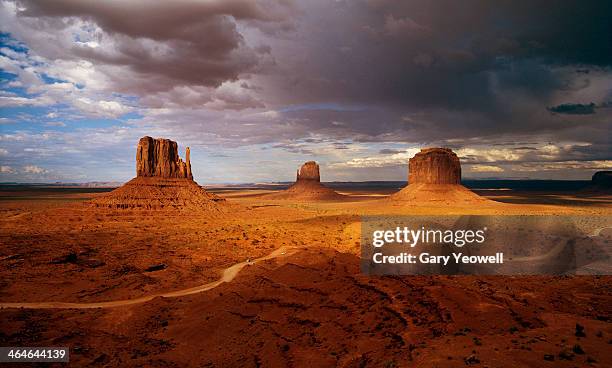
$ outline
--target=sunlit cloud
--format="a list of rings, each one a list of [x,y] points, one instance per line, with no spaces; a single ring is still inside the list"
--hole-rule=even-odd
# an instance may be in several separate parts
[[[504,170],[502,167],[491,165],[470,165],[472,166],[468,166],[468,171],[480,173],[491,173],[496,172],[494,173],[504,172]]]

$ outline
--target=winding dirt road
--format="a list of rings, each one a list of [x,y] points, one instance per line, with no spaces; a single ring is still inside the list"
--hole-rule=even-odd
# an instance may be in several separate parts
[[[283,246],[279,248],[267,255],[253,260],[249,262],[241,262],[233,265],[223,270],[222,276],[216,281],[190,288],[167,292],[157,293],[133,299],[120,300],[103,302],[80,303],[62,302],[0,302],[0,309],[16,308],[37,309],[82,309],[109,308],[141,304],[152,300],[158,297],[167,298],[171,298],[189,295],[204,292],[215,288],[223,283],[232,281],[244,267],[258,262],[294,254],[301,248],[298,247]],[[539,260],[552,257],[558,253],[563,249],[564,244],[560,244],[544,255],[532,257],[517,258],[512,261],[530,261]],[[610,228],[610,225],[595,229],[588,237],[594,237],[599,236],[604,229]]]
[[[298,251],[299,247],[282,246],[269,254],[253,260],[249,262],[246,261],[235,264],[223,270],[222,276],[216,281],[190,288],[167,292],[158,293],[145,296],[139,298],[113,301],[84,303],[56,302],[0,302],[0,309],[15,308],[38,309],[82,309],[109,308],[133,305],[148,302],[158,297],[167,298],[174,298],[204,292],[215,288],[223,283],[232,281],[240,272],[245,266],[254,264],[258,262],[291,255]]]

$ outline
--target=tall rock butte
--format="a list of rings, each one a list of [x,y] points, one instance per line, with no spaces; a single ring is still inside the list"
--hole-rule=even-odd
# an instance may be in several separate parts
[[[308,161],[301,166],[297,171],[296,182],[286,190],[280,192],[268,194],[263,197],[266,199],[288,199],[308,201],[317,200],[338,200],[344,198],[344,196],[327,187],[323,186],[320,182],[320,176],[319,165],[314,161]]]
[[[296,182],[303,181],[313,181],[320,182],[320,178],[319,165],[314,161],[309,161],[304,163],[297,172]]]
[[[145,136],[139,140],[136,151],[136,177],[120,187],[93,200],[92,204],[98,207],[105,207],[119,209],[159,209],[220,210],[218,203],[225,201],[216,195],[209,193],[194,181],[191,169],[189,146],[186,150],[186,160],[182,161],[178,154],[178,144],[172,140]]]
[[[437,203],[446,205],[487,202],[488,201],[461,185],[461,167],[459,157],[449,148],[424,148],[413,157],[409,159],[408,178],[408,185],[388,198],[393,201],[430,204]]]
[[[459,157],[451,149],[445,148],[426,148],[422,150],[413,157],[409,159],[409,171],[408,180],[409,184],[415,184],[419,183],[430,184],[461,184],[461,169]]]
[[[190,161],[190,150],[188,146],[186,149],[186,162],[182,161],[178,154],[178,146],[176,142],[168,139],[159,138],[155,139],[146,135],[138,142],[136,157],[136,165],[137,177],[185,178],[193,180]]]

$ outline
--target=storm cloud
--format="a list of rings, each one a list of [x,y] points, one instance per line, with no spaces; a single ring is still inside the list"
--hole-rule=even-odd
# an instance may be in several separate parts
[[[212,1],[183,0],[170,2],[162,1],[114,1],[72,0],[44,1],[18,1],[16,9],[16,22],[22,27],[53,33],[60,33],[71,29],[72,40],[48,35],[46,41],[54,41],[52,45],[42,45],[34,39],[35,35],[20,34],[30,44],[34,44],[37,52],[50,59],[82,59],[95,63],[106,76],[113,82],[112,87],[124,92],[143,94],[161,91],[168,91],[180,86],[218,87],[225,82],[238,80],[241,76],[255,71],[270,61],[269,48],[265,44],[247,45],[239,29],[238,21],[253,27],[288,27],[293,8],[292,3],[283,1],[248,1],[244,0]]]
[[[324,1],[271,0],[157,1],[34,0],[1,2],[0,29],[19,45],[0,49],[0,69],[17,76],[4,86],[0,101],[5,106],[50,107],[57,116],[94,116],[118,119],[129,137],[153,131],[197,145],[232,151],[257,147],[268,153],[315,159],[327,164],[332,178],[350,179],[350,170],[392,166],[404,177],[406,153],[425,145],[441,145],[462,151],[474,174],[491,172],[504,176],[525,164],[529,173],[537,173],[537,167],[580,169],[582,178],[594,167],[606,167],[611,159],[609,130],[612,126],[612,26],[609,20],[612,4],[608,1],[521,2],[507,1],[400,1],[384,0]],[[72,132],[70,120],[39,119],[45,128]],[[36,136],[40,131],[23,132],[9,126],[9,136],[24,133]],[[9,167],[18,167],[22,162],[7,162]],[[14,92],[15,87],[26,88],[22,94]],[[506,147],[513,155],[499,155]]]
[[[566,104],[562,104],[557,106],[549,107],[548,110],[554,113],[576,115],[586,115],[595,113],[595,103],[585,104],[574,104],[568,103]]]

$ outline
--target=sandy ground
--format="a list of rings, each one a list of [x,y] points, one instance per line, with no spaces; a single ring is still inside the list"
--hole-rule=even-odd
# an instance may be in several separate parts
[[[71,362],[76,366],[326,366],[364,367],[446,366],[609,366],[612,361],[612,277],[499,277],[438,276],[370,277],[359,274],[359,216],[377,214],[452,214],[612,216],[612,196],[589,196],[560,193],[493,191],[478,192],[493,200],[473,206],[395,203],[379,191],[351,193],[345,201],[304,202],[262,200],[259,196],[270,191],[254,190],[219,191],[228,201],[228,211],[214,213],[94,209],[85,202],[99,193],[45,194],[41,198],[34,193],[0,197],[0,303],[37,302],[93,303],[141,298],[214,283],[228,266],[243,264],[233,280],[194,294],[154,299],[133,305],[90,309],[1,309],[0,346],[71,346]],[[281,248],[297,250],[251,263]],[[576,324],[583,326],[586,336],[576,336]]]

